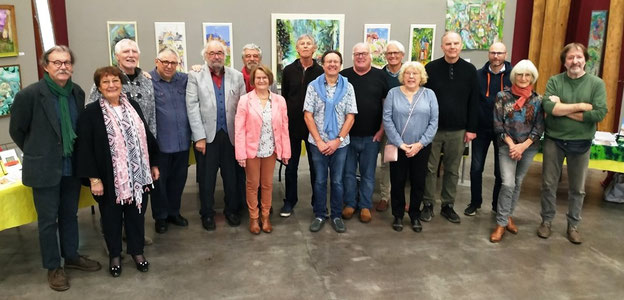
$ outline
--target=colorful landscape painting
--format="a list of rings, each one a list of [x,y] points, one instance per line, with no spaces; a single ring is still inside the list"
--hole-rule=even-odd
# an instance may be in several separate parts
[[[276,82],[281,84],[282,71],[286,65],[290,64],[298,58],[296,50],[296,42],[298,37],[303,34],[309,34],[315,38],[317,47],[314,57],[318,61],[324,52],[328,50],[337,50],[344,54],[343,44],[344,44],[344,14],[272,14],[272,70],[276,77]]]
[[[463,49],[488,49],[491,44],[498,41],[502,41],[503,37],[503,27],[505,4],[505,0],[447,0],[446,30],[458,32],[461,36],[463,41]]]
[[[0,66],[0,116],[5,116],[10,114],[10,109],[13,103],[14,98],[17,92],[21,90],[21,80],[20,65],[9,65],[7,66]]]
[[[18,44],[16,26],[14,5],[0,5],[0,57],[18,56]]]
[[[154,22],[157,53],[164,48],[168,47],[176,51],[180,59],[179,63],[176,70],[182,72],[187,72],[187,57],[185,33],[185,22]]]
[[[605,36],[607,25],[607,10],[602,10],[600,11],[592,11],[589,33],[588,46],[589,59],[586,63],[586,72],[598,76],[600,76],[601,67],[604,48]]]
[[[203,23],[203,35],[204,45],[209,41],[213,40],[217,40],[223,43],[227,48],[225,60],[225,65],[229,67],[234,67],[232,56],[232,51],[233,47],[232,40],[232,23]]]
[[[435,33],[436,25],[412,24],[410,28],[409,61],[416,61],[420,62],[424,65],[433,60],[434,56],[434,51]]]
[[[107,24],[108,39],[109,45],[109,59],[110,65],[117,66],[117,61],[114,54],[114,48],[117,43],[123,39],[129,39],[133,40],[138,43],[137,30],[137,23],[134,21],[108,21]]]
[[[364,41],[369,45],[372,56],[372,66],[379,68],[381,68],[387,64],[387,62],[384,54],[384,50],[387,43],[390,39],[390,30],[391,24],[365,24],[364,35]]]

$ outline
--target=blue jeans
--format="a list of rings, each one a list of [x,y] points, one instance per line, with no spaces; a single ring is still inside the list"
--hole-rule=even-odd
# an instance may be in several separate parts
[[[368,209],[372,209],[372,197],[375,181],[375,172],[377,155],[379,151],[379,142],[373,142],[373,136],[359,137],[351,136],[347,151],[343,182],[344,186],[344,199],[345,205],[353,208]],[[356,171],[359,163],[361,179],[359,190],[360,199],[359,206],[356,202],[356,197],[358,193],[356,178]]]
[[[498,199],[496,219],[498,225],[503,226],[507,226],[508,222],[508,217],[512,216],[521,190],[523,180],[539,148],[539,144],[533,144],[523,152],[522,157],[519,161],[514,160],[509,157],[509,148],[506,144],[499,148],[499,152],[500,170],[502,178],[502,185]]]
[[[496,208],[501,187],[501,173],[499,165],[499,155],[498,136],[492,131],[487,132],[478,132],[476,137],[472,142],[472,154],[470,172],[471,205],[478,207],[480,207],[483,201],[482,196],[482,173],[483,173],[489,146],[491,142],[494,147],[494,172],[495,178],[492,197],[492,209]]]
[[[316,146],[310,144],[309,153],[311,155],[316,175],[313,189],[314,191],[314,201],[313,210],[316,218],[325,218],[327,198],[327,190],[328,168],[331,179],[331,196],[330,200],[331,212],[330,214],[332,219],[341,217],[341,212],[343,204],[343,175],[347,151],[347,147],[338,148],[332,155],[327,156],[322,154]]]

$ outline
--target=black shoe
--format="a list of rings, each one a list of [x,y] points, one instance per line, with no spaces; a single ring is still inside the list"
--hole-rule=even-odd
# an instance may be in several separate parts
[[[241,223],[240,217],[236,214],[232,213],[225,216],[227,222],[231,227],[235,227],[240,225]]]
[[[118,277],[121,275],[122,269],[120,262],[121,259],[118,256],[117,258],[111,258],[109,261],[109,270],[110,274],[114,277]],[[119,265],[115,265],[114,260],[117,259],[118,262],[116,263]]]
[[[149,269],[149,263],[142,254],[141,256],[141,260],[139,260],[139,256],[138,255],[136,256],[133,255],[132,257],[135,263],[137,270],[139,270],[141,272],[147,272]]]
[[[447,220],[453,223],[460,223],[460,218],[456,213],[452,207],[448,205],[442,207],[440,215],[446,218],[447,218]]]
[[[403,218],[395,217],[393,222],[392,227],[395,231],[399,232],[403,230]]]
[[[285,203],[283,207],[281,208],[280,213],[280,217],[284,217],[285,218],[290,217],[293,211],[293,210],[292,206],[288,203]]]
[[[160,234],[165,233],[168,229],[168,225],[165,219],[156,219],[155,222],[155,231]]]
[[[422,226],[418,218],[412,218],[411,220],[411,224],[413,231],[417,232],[421,232],[422,230]]]
[[[464,210],[464,214],[467,216],[475,216],[477,212],[477,211],[480,207],[477,206],[471,203],[470,203],[466,209]]]
[[[202,218],[202,225],[206,231],[213,231],[217,228],[216,227],[215,221],[213,216],[208,216],[210,217]]]
[[[421,213],[419,219],[425,222],[427,222],[431,221],[431,220],[434,215],[433,209],[433,205],[430,205],[426,204],[424,205]]]
[[[177,216],[169,216],[166,221],[175,225],[184,227],[188,226],[188,220],[182,216],[178,214]]]

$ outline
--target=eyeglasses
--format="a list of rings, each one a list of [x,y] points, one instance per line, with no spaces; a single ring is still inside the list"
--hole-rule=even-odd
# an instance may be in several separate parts
[[[178,62],[172,61],[170,61],[158,59],[158,61],[160,61],[163,65],[168,66],[177,66],[178,64]]]
[[[358,53],[353,53],[353,56],[356,57],[363,57],[369,55],[369,52],[356,52]]]
[[[243,56],[248,59],[251,58],[256,58],[256,59],[260,57],[258,54],[252,54],[254,55],[250,54],[246,54],[248,55]]]
[[[389,56],[397,56],[403,53],[401,52],[386,52],[386,55]]]
[[[498,56],[506,54],[506,52],[498,52],[490,51],[489,54],[491,55]]]
[[[222,51],[214,52],[212,51],[207,54],[210,56],[224,56],[224,52]]]
[[[54,60],[56,61],[51,61],[49,62],[57,68],[60,68],[63,64],[67,68],[71,67],[73,65],[72,61],[64,61]]]

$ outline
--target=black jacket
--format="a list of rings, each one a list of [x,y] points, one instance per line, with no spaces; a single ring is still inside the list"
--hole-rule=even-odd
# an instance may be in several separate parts
[[[289,133],[291,140],[296,139],[307,139],[308,134],[308,130],[304,120],[303,106],[307,89],[309,83],[324,73],[323,69],[316,61],[308,68],[304,71],[298,58],[291,64],[285,67],[282,74],[281,92],[286,101],[289,121]]]
[[[477,71],[478,75],[480,95],[479,104],[479,115],[477,132],[489,131],[493,131],[493,115],[495,99],[498,92],[502,91],[506,88],[511,88],[510,74],[512,67],[510,62],[505,61],[505,71],[498,74],[494,74],[489,70],[490,62],[486,62],[484,66]]]

